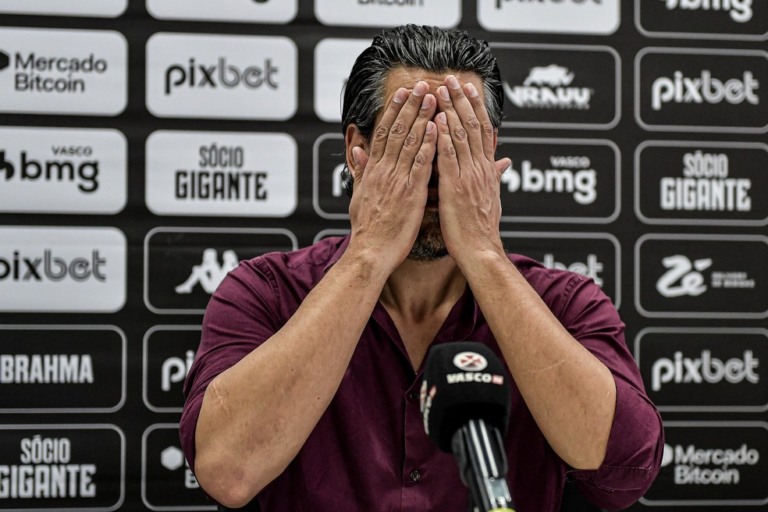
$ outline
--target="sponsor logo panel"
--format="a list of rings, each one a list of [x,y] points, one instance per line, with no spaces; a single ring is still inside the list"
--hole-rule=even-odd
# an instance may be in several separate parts
[[[0,112],[111,116],[119,115],[127,106],[127,41],[123,35],[114,31],[0,28]]]
[[[141,489],[142,501],[150,510],[161,511],[217,510],[201,489],[182,452],[179,437],[179,425],[175,424],[155,424],[146,429],[142,437],[142,472]]]
[[[511,43],[492,43],[492,47],[499,63],[505,97],[505,113],[508,120],[501,123],[507,127],[574,128],[588,129],[609,129],[617,124],[620,116],[620,58],[613,48],[602,46],[517,44]]]
[[[512,232],[501,232],[502,240],[508,250],[535,259],[548,268],[567,270],[578,273],[592,279],[611,299],[616,307],[620,307],[620,249],[618,240],[610,234],[604,233]]]
[[[216,216],[221,215],[256,217],[288,216],[295,210],[297,202],[297,144],[290,135],[278,133],[263,133],[156,131],[148,137],[146,145],[146,199],[148,208],[155,214],[166,215]]]
[[[44,413],[69,412],[82,413],[113,412],[122,407],[126,397],[126,338],[121,330],[112,326],[72,326],[9,325],[0,327],[2,346],[0,350],[0,413]]]
[[[638,123],[644,128],[650,130],[700,131],[744,133],[765,133],[768,129],[768,101],[763,97],[765,86],[768,81],[768,52],[752,50],[687,49],[678,48],[647,48],[640,51],[635,60],[635,113]]]
[[[0,240],[4,241],[0,247],[0,312],[91,312],[110,313],[122,309],[126,299],[126,257],[127,247],[125,234],[114,228],[38,227],[15,226],[0,228]]]
[[[768,258],[768,238],[760,236],[714,235],[671,235],[651,234],[640,238],[635,247],[635,298],[638,311],[648,317],[732,318],[768,318],[768,295],[764,292],[768,286],[768,269],[764,263]]]
[[[502,174],[501,181],[502,220],[538,222],[557,221],[561,222],[608,223],[618,215],[620,206],[619,185],[620,177],[618,148],[611,141],[571,139],[529,139],[499,138],[499,151],[512,159],[513,165]]]
[[[237,228],[170,228],[160,227],[149,231],[144,242],[144,298],[146,306],[155,313],[203,314],[211,295],[229,272],[237,267],[240,261],[247,260],[269,252],[294,250],[299,246],[294,234],[284,229]]]
[[[241,0],[219,0],[215,2],[204,0],[147,0],[147,9],[150,15],[159,19],[175,19],[267,23],[288,23],[294,19],[298,10],[298,0],[253,0],[245,2]]]
[[[231,36],[158,33],[151,36],[146,46],[146,99],[148,111],[159,117],[285,120],[293,116],[297,108],[297,47],[290,38],[279,36]]]
[[[315,48],[314,56],[315,62],[314,78],[315,94],[315,111],[318,117],[324,121],[331,122],[341,122],[342,92],[355,60],[364,49],[370,46],[371,41],[367,39],[344,39],[328,38],[320,41]]]
[[[635,197],[638,216],[645,222],[651,224],[761,225],[768,224],[768,204],[758,198],[768,197],[768,180],[764,171],[768,166],[768,145],[742,143],[648,141],[638,147],[635,158]]]
[[[323,218],[334,219],[348,219],[349,198],[342,185],[341,174],[345,161],[345,148],[343,136],[339,134],[324,134],[317,139],[313,147],[313,204],[317,213]]]
[[[113,425],[58,425],[0,425],[0,510],[21,510],[56,511],[68,509],[110,511],[119,509],[125,498],[125,438],[121,430]]]
[[[69,0],[65,3],[58,0],[37,0],[33,3],[26,0],[4,0],[0,6],[0,12],[15,14],[27,14],[50,15],[108,17],[118,17],[126,10],[129,0]]]
[[[483,28],[490,31],[582,34],[612,34],[618,29],[620,22],[620,0],[541,0],[537,1],[523,0],[478,0],[478,21]]]
[[[200,342],[201,326],[180,326],[156,326],[147,331],[144,338],[143,355],[143,395],[146,406],[154,412],[181,412],[184,403],[183,390],[183,383],[194,359],[195,354]]]
[[[761,422],[665,422],[665,443],[661,469],[654,483],[639,501],[646,506],[754,506],[768,504],[768,491],[765,486],[766,464],[768,457],[768,424]]]
[[[391,27],[411,23],[419,25],[429,25],[447,28],[454,27],[458,24],[461,18],[461,0],[456,0],[316,0],[315,5],[315,15],[323,25],[338,26]]]
[[[722,329],[651,328],[640,331],[635,342],[635,357],[638,362],[649,396],[661,411],[703,411],[759,412],[768,410],[768,381],[766,381],[765,366],[768,359],[768,331],[760,329]]]
[[[768,18],[760,14],[761,0],[714,0],[673,0],[647,1],[635,0],[635,22],[639,30],[648,36],[674,37],[700,39],[759,40],[768,39]]]
[[[51,213],[115,214],[123,209],[127,200],[127,142],[125,136],[117,130],[103,129],[42,128],[0,127],[0,212]]]

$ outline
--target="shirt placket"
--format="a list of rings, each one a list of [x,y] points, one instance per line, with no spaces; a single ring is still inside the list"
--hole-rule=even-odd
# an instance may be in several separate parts
[[[403,486],[402,491],[401,512],[407,512],[428,510],[429,505],[426,501],[427,494],[424,488],[434,486],[436,482],[431,482],[431,477],[427,462],[431,448],[431,441],[427,439],[420,410],[419,388],[421,380],[421,376],[416,376],[413,383],[404,395],[405,410],[403,431],[404,435],[404,457],[401,476]]]

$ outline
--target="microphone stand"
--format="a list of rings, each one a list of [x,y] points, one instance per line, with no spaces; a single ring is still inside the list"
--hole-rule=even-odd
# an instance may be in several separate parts
[[[481,419],[472,419],[455,432],[452,439],[452,450],[459,464],[461,479],[470,490],[469,501],[469,512],[515,512],[510,492],[505,478],[507,471],[507,462],[501,435],[495,427],[489,426]]]

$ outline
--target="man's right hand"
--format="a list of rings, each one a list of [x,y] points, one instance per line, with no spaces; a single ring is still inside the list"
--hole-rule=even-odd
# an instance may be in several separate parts
[[[373,251],[378,261],[393,270],[407,257],[416,239],[422,220],[427,199],[429,181],[436,149],[437,131],[433,120],[437,103],[434,96],[428,93],[429,87],[426,82],[418,81],[411,92],[404,88],[397,90],[371,135],[368,154],[360,145],[352,148],[352,162],[348,162],[354,178],[354,191],[350,204],[351,236],[349,250]]]

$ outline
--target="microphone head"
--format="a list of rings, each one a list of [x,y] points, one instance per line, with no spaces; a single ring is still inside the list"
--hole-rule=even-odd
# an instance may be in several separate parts
[[[425,371],[421,391],[421,412],[426,432],[442,451],[450,453],[453,434],[471,419],[482,419],[488,424],[495,427],[503,434],[507,431],[510,408],[510,391],[509,378],[505,366],[492,350],[477,342],[452,342],[433,346],[428,353],[425,364]]]

